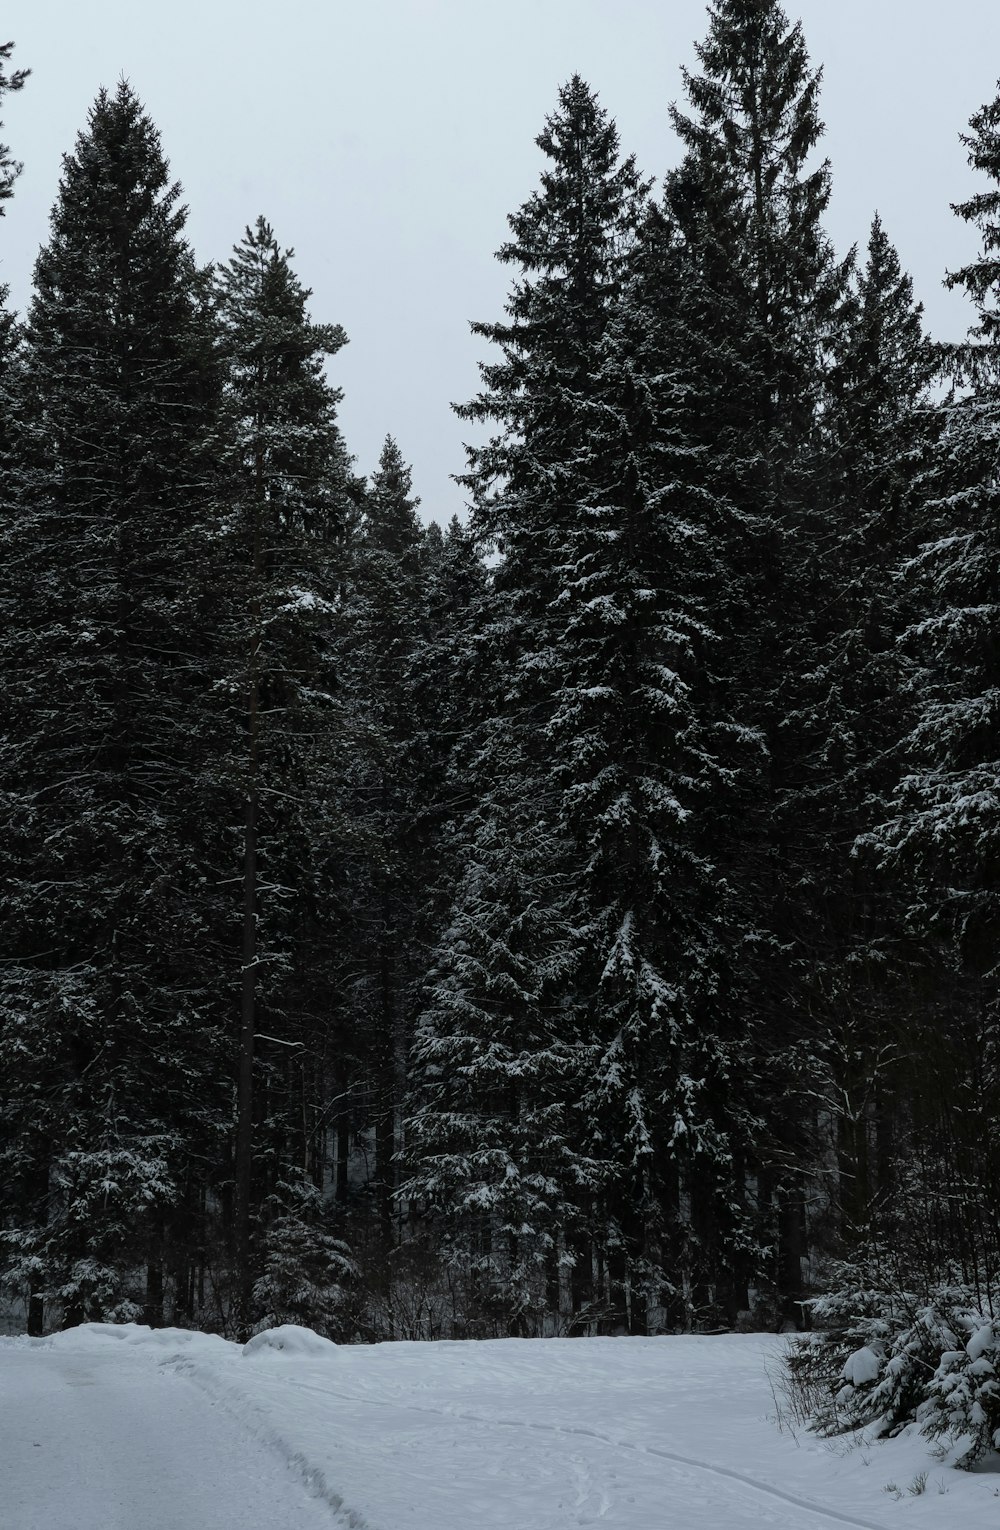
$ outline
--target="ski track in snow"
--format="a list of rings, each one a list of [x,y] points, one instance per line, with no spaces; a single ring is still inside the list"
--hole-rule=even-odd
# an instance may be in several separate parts
[[[767,1415],[772,1401],[764,1366],[779,1355],[778,1341],[762,1337],[436,1342],[339,1347],[299,1329],[278,1329],[246,1348],[192,1332],[97,1324],[42,1340],[0,1340],[0,1530],[362,1530],[737,1530],[981,1530],[995,1530],[998,1474],[936,1473],[919,1435],[854,1450],[779,1435]]]
[[[241,1390],[237,1393],[219,1384],[217,1374],[182,1355],[162,1359],[159,1365],[174,1371],[204,1392],[213,1402],[217,1402],[241,1429],[276,1453],[313,1496],[323,1501],[333,1513],[335,1524],[347,1530],[380,1530],[348,1505],[330,1482],[323,1471],[285,1437],[285,1433],[269,1419],[267,1412]],[[307,1390],[308,1385],[291,1383]]]
[[[331,1530],[330,1513],[273,1452],[262,1453],[244,1429],[180,1377],[117,1344],[109,1349],[4,1345],[0,1345],[0,1530]]]
[[[510,1428],[592,1440],[615,1450],[625,1450],[656,1458],[735,1482],[765,1496],[805,1511],[828,1523],[850,1526],[855,1530],[884,1530],[884,1527],[785,1492],[737,1470],[664,1449],[606,1435],[583,1427],[495,1417],[491,1418],[449,1409],[431,1409],[408,1403],[395,1402],[388,1404],[382,1400],[346,1393],[289,1378],[284,1383],[298,1390],[315,1392],[338,1400],[378,1407],[401,1407],[406,1411],[493,1428]],[[589,1480],[591,1475],[585,1463],[578,1458],[569,1458],[581,1467],[583,1475]],[[589,1493],[582,1495],[577,1507],[581,1507]]]

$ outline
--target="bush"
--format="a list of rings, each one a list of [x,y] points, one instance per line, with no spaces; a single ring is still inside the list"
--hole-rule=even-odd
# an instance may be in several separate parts
[[[979,1322],[964,1347],[944,1351],[917,1413],[923,1432],[931,1437],[969,1438],[968,1446],[955,1465],[968,1470],[991,1449],[1000,1449],[1000,1381],[997,1376],[1000,1365],[1000,1321]]]
[[[934,1285],[922,1296],[864,1278],[865,1272],[857,1266],[838,1266],[832,1273],[838,1285],[811,1305],[814,1319],[823,1329],[794,1343],[786,1359],[786,1389],[799,1413],[808,1415],[811,1428],[827,1435],[872,1425],[879,1435],[893,1434],[915,1420],[928,1437],[971,1442],[956,1465],[969,1468],[990,1449],[1000,1449],[1000,1322],[985,1316],[975,1292],[957,1282]]]
[[[304,1177],[282,1181],[264,1207],[260,1239],[261,1274],[253,1286],[254,1333],[287,1323],[309,1328],[329,1339],[346,1337],[349,1292],[355,1268],[346,1245],[331,1234],[319,1191]]]

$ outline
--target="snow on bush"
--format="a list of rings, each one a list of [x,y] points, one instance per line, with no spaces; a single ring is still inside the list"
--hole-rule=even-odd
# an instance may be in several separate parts
[[[787,1383],[813,1428],[826,1435],[870,1425],[879,1436],[892,1435],[916,1420],[927,1437],[969,1442],[956,1465],[969,1468],[990,1449],[1000,1450],[1000,1321],[985,1317],[975,1293],[963,1285],[943,1283],[931,1288],[924,1297],[862,1281],[856,1268],[842,1265],[834,1272],[841,1284],[813,1304],[813,1317],[823,1328],[794,1344],[787,1359]]]
[[[963,1348],[949,1350],[942,1354],[924,1400],[916,1411],[924,1433],[932,1437],[968,1438],[969,1443],[955,1465],[968,1470],[990,1450],[1000,1450],[1000,1319],[979,1324]]]
[[[868,1385],[878,1379],[882,1365],[881,1357],[869,1346],[864,1346],[850,1355],[843,1369],[844,1378],[855,1389]]]
[[[944,1286],[935,1292],[933,1301],[918,1307],[911,1322],[891,1337],[886,1347],[887,1357],[882,1377],[866,1398],[867,1420],[878,1422],[879,1434],[895,1434],[915,1418],[943,1353],[961,1342],[959,1335],[973,1319],[968,1317],[964,1291]]]
[[[873,1416],[867,1400],[878,1382],[893,1332],[907,1322],[906,1302],[865,1277],[866,1273],[854,1266],[840,1265],[833,1267],[831,1292],[811,1302],[813,1321],[818,1331],[793,1342],[786,1358],[787,1388],[793,1400],[795,1415],[823,1434],[837,1434],[869,1422]]]

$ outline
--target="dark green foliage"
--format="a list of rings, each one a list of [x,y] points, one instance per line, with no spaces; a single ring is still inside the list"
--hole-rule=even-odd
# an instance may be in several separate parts
[[[0,105],[7,93],[21,90],[31,70],[12,70],[9,74],[5,67],[9,62],[13,51],[14,43],[8,42],[0,45]],[[5,213],[3,203],[13,195],[13,185],[22,168],[19,162],[12,159],[8,146],[0,142],[0,217]]]
[[[73,1317],[125,1311],[129,1271],[147,1256],[152,1260],[192,1158],[217,1150],[220,1002],[219,904],[211,880],[220,865],[220,797],[208,761],[215,740],[210,706],[214,661],[204,633],[217,604],[211,581],[218,553],[209,512],[211,473],[200,451],[217,387],[198,271],[182,235],[184,216],[154,129],[126,85],[112,97],[102,92],[64,170],[49,243],[40,253],[16,392],[23,440],[13,508],[4,519],[4,657],[8,726],[0,762],[8,857],[4,904],[3,1151],[25,1181],[12,1232],[19,1249],[33,1258],[42,1283]]]
[[[324,364],[347,340],[340,327],[315,325],[307,314],[308,296],[265,220],[259,217],[218,279],[218,310],[226,377],[227,551],[232,564],[235,599],[229,626],[233,740],[239,751],[231,756],[233,783],[243,800],[241,1017],[235,1159],[234,1257],[238,1326],[247,1333],[252,1322],[251,1286],[255,1273],[251,1231],[255,1210],[292,1165],[306,1166],[322,1187],[323,1095],[336,1065],[330,1049],[331,932],[338,920],[334,849],[342,835],[339,789],[351,736],[335,664],[348,534],[357,490],[335,416],[340,396],[325,379]]]
[[[711,454],[711,487],[732,507],[724,540],[728,577],[718,672],[728,709],[766,747],[766,765],[740,816],[737,843],[727,862],[748,934],[744,980],[753,996],[748,1015],[758,1105],[769,1123],[747,1166],[756,1181],[762,1234],[775,1244],[771,1278],[784,1295],[787,1316],[795,1318],[807,1235],[802,1173],[814,1152],[805,1097],[825,1030],[802,990],[811,979],[813,954],[800,916],[814,901],[815,852],[802,787],[811,740],[803,729],[813,619],[826,601],[822,551],[831,537],[830,462],[823,429],[827,372],[843,326],[849,264],[836,261],[822,222],[830,194],[830,166],[813,158],[824,128],[818,114],[820,74],[810,68],[800,24],[792,25],[776,0],[719,0],[709,8],[709,36],[697,50],[702,72],[684,76],[690,111],[673,110],[673,120],[687,153],[666,184],[665,213],[675,221],[685,246],[684,315],[702,391],[696,437]]]
[[[418,947],[425,882],[424,853],[429,847],[409,741],[424,721],[415,705],[413,659],[425,632],[425,569],[423,539],[410,473],[393,438],[387,437],[367,492],[353,558],[345,662],[352,693],[370,731],[372,748],[354,763],[354,825],[363,838],[363,857],[352,898],[358,972],[355,988],[356,1038],[367,1078],[367,1114],[375,1136],[374,1190],[380,1228],[385,1246],[391,1244],[399,1101],[404,1081],[415,983],[423,971],[424,951]]]
[[[477,642],[489,658],[489,695],[472,765],[478,804],[451,927],[439,950],[431,1001],[420,1022],[417,1056],[418,1109],[407,1140],[412,1172],[406,1194],[431,1203],[457,1228],[458,1246],[470,1252],[468,1218],[473,1215],[476,1277],[511,1314],[539,1307],[538,1283],[557,1281],[557,1263],[569,1222],[585,1233],[591,1177],[577,1117],[591,1041],[569,990],[580,936],[571,926],[571,902],[555,891],[572,874],[547,735],[562,678],[562,567],[568,535],[577,518],[580,488],[573,464],[588,449],[582,405],[593,389],[600,340],[623,281],[645,191],[631,160],[619,162],[616,130],[584,82],[574,76],[537,141],[549,163],[539,189],[509,221],[513,237],[498,254],[520,273],[507,304],[508,322],[473,327],[501,349],[501,360],[482,366],[483,392],[459,413],[499,424],[490,443],[469,453],[476,534],[503,555],[493,575],[493,604]]]
[[[948,278],[971,296],[977,314],[968,345],[953,349],[950,359],[960,387],[945,405],[935,447],[921,481],[920,519],[901,570],[902,653],[909,724],[896,760],[897,775],[879,822],[865,841],[882,865],[884,877],[902,886],[901,913],[922,954],[923,1002],[918,1013],[921,1062],[912,1071],[912,1130],[920,1182],[928,1188],[927,1238],[941,1257],[959,1258],[967,1279],[983,1280],[992,1289],[1000,1240],[996,1211],[1000,1158],[993,1103],[998,1085],[996,975],[1000,912],[1000,751],[1000,645],[1000,552],[996,471],[1000,441],[1000,378],[995,318],[1000,157],[996,128],[999,107],[994,102],[975,115],[966,141],[973,165],[990,177],[991,187],[956,208],[957,215],[980,229],[982,256]]]
[[[347,1247],[331,1232],[330,1217],[314,1184],[307,1178],[291,1176],[278,1182],[262,1207],[259,1221],[257,1261],[259,1272],[252,1291],[254,1331],[258,1332],[287,1323],[307,1327],[333,1340],[351,1337],[348,1294],[355,1272]]]
[[[658,330],[639,274],[645,189],[630,162],[618,163],[615,131],[585,85],[574,78],[538,142],[551,162],[534,197],[510,220],[515,236],[500,257],[522,268],[508,305],[510,324],[476,326],[504,355],[482,370],[487,389],[463,413],[498,420],[504,432],[470,456],[475,529],[503,553],[493,577],[493,607],[479,642],[492,658],[492,704],[475,765],[479,797],[466,870],[418,1036],[419,1112],[411,1123],[408,1151],[417,1168],[406,1190],[446,1215],[453,1242],[512,1321],[538,1324],[558,1306],[641,1330],[671,1303],[685,1318],[716,1282],[737,1222],[726,1117],[730,1056],[722,991],[735,937],[726,927],[727,894],[706,856],[709,803],[730,790],[731,727],[718,715],[707,657],[714,644],[706,600],[718,575],[718,507],[685,429],[690,406],[666,321]],[[707,1284],[693,1295],[695,1266]]]
[[[368,484],[353,475],[328,367],[347,337],[310,317],[308,293],[262,217],[215,272],[198,270],[155,129],[126,85],[100,95],[65,169],[26,324],[0,308],[0,805],[5,851],[0,909],[0,1275],[29,1305],[29,1328],[102,1316],[207,1323],[242,1337],[267,1324],[298,1321],[340,1338],[641,1331],[816,1319],[830,1332],[794,1355],[792,1394],[829,1429],[913,1418],[984,1450],[997,1424],[994,1311],[1000,1255],[996,950],[1000,934],[997,467],[1000,450],[1000,100],[977,112],[964,143],[990,186],[955,209],[982,233],[982,254],[947,279],[972,297],[977,317],[965,346],[936,347],[878,217],[863,255],[837,259],[824,228],[831,168],[820,156],[819,74],[778,0],[715,0],[674,123],[683,150],[656,203],[593,91],[574,75],[537,139],[545,167],[498,254],[513,276],[503,317],[472,327],[494,350],[461,417],[486,430],[467,456],[470,525],[422,526],[409,468],[391,436]],[[25,82],[0,45],[0,102]],[[20,168],[0,145],[0,214]],[[807,1279],[833,1289],[810,1305]]]

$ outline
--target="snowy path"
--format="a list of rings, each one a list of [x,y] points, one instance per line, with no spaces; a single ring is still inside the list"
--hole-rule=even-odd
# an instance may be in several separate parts
[[[829,1442],[777,1432],[766,1369],[777,1361],[782,1341],[764,1337],[499,1341],[338,1347],[301,1330],[275,1330],[246,1349],[198,1334],[94,1326],[40,1341],[0,1340],[0,1530],[335,1530],[650,1530],[987,1530],[997,1530],[1000,1459],[973,1475],[951,1471],[916,1433],[888,1442]]]
[[[223,1411],[176,1372],[150,1364],[147,1357],[116,1344],[105,1353],[93,1348],[24,1348],[0,1346],[0,1527],[4,1530],[330,1530],[335,1521],[329,1509],[314,1500],[277,1454],[264,1450]]]
[[[328,1405],[332,1402],[375,1406],[383,1416],[370,1419],[375,1436],[414,1435],[413,1422],[400,1417],[405,1413],[446,1421],[445,1440],[417,1430],[416,1435],[428,1460],[449,1459],[451,1491],[464,1453],[485,1449],[494,1464],[480,1463],[470,1479],[466,1501],[479,1526],[507,1524],[513,1495],[520,1488],[534,1502],[524,1530],[548,1530],[551,1521],[533,1494],[540,1483],[559,1493],[551,1526],[599,1524],[607,1529],[635,1524],[638,1479],[646,1475],[667,1525],[753,1530],[764,1524],[784,1530],[830,1530],[834,1526],[881,1530],[883,1525],[810,1501],[731,1467],[698,1460],[657,1446],[612,1438],[584,1427],[476,1415],[411,1405],[390,1407],[327,1387],[289,1380],[286,1385],[319,1394]],[[629,1452],[650,1459],[650,1469],[627,1461]],[[517,1430],[519,1439],[498,1441],[497,1430]],[[457,1437],[454,1425],[471,1426],[465,1439]],[[426,1485],[430,1497],[441,1487],[431,1480]],[[411,1467],[405,1478],[412,1484],[415,1469]],[[512,1469],[511,1448],[518,1464]],[[485,1474],[486,1498],[481,1500]]]

